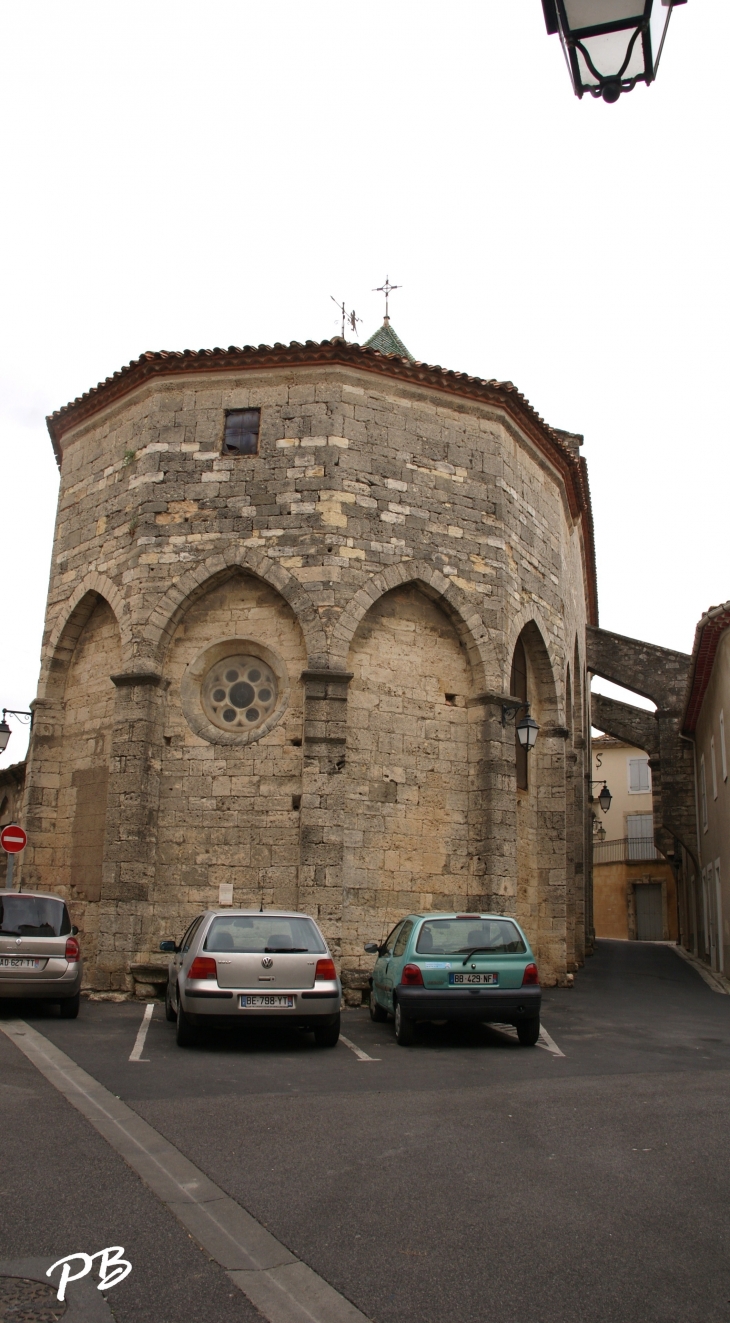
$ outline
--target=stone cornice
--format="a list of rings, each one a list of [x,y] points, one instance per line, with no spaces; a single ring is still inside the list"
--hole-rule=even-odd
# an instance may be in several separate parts
[[[139,671],[137,672],[124,672],[111,675],[110,679],[117,688],[141,686],[159,686],[167,688],[171,682],[158,673],[150,671]]]

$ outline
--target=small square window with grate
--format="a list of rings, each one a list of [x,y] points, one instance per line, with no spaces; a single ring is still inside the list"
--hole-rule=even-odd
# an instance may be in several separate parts
[[[226,414],[223,447],[223,453],[232,454],[258,454],[260,416],[260,409],[255,409],[230,410]]]

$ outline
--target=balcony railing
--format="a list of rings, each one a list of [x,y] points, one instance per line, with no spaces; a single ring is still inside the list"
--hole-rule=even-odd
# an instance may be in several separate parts
[[[657,860],[660,856],[651,837],[644,838],[627,838],[600,841],[593,839],[593,864]]]

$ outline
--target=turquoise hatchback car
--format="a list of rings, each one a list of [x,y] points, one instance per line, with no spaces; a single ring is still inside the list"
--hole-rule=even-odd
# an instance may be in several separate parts
[[[411,914],[398,923],[383,943],[367,942],[364,951],[378,956],[373,972],[370,1008],[372,1020],[383,1021],[393,1014],[397,1042],[405,1047],[413,1043],[417,1021],[472,1021],[514,1024],[521,1045],[535,1046],[540,1032],[541,991],[537,966],[525,934],[513,919],[491,914],[447,914]]]

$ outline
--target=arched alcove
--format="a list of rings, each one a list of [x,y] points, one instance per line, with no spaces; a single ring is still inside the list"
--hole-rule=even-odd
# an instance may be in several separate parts
[[[517,751],[515,759],[515,790],[517,879],[516,912],[536,952],[544,981],[551,982],[562,976],[565,968],[566,898],[566,836],[564,750],[563,728],[558,726],[558,697],[552,664],[540,629],[533,619],[524,625],[515,643],[512,660],[512,682],[520,684],[540,731],[535,748],[527,756],[526,774],[521,775]]]
[[[349,650],[348,669],[354,674],[349,688],[346,769],[343,953],[348,961],[360,964],[363,940],[382,937],[390,923],[412,909],[454,909],[466,904],[470,877],[467,701],[474,687],[469,659],[451,619],[439,602],[411,582],[380,596],[360,621]]]
[[[239,906],[297,906],[303,730],[301,675],[307,664],[306,642],[293,608],[271,583],[240,568],[227,569],[198,586],[177,618],[163,662],[163,680],[167,687],[160,741],[161,774],[158,819],[158,853],[155,878],[156,916],[160,935],[179,931],[202,905],[217,905],[222,898]],[[226,697],[236,699],[235,720],[226,725],[227,704],[220,705],[219,718],[210,706],[218,690],[212,682],[219,673]],[[248,699],[249,691],[265,703],[261,711]],[[264,680],[272,682],[264,695]]]
[[[110,676],[121,669],[122,643],[117,615],[108,601],[95,590],[89,590],[76,600],[63,627],[58,630],[46,670],[45,698],[38,735],[34,739],[29,775],[27,822],[30,842],[24,867],[24,885],[63,892],[70,904],[74,922],[80,927],[83,944],[86,982],[94,985],[98,945],[109,784],[116,692]]]

